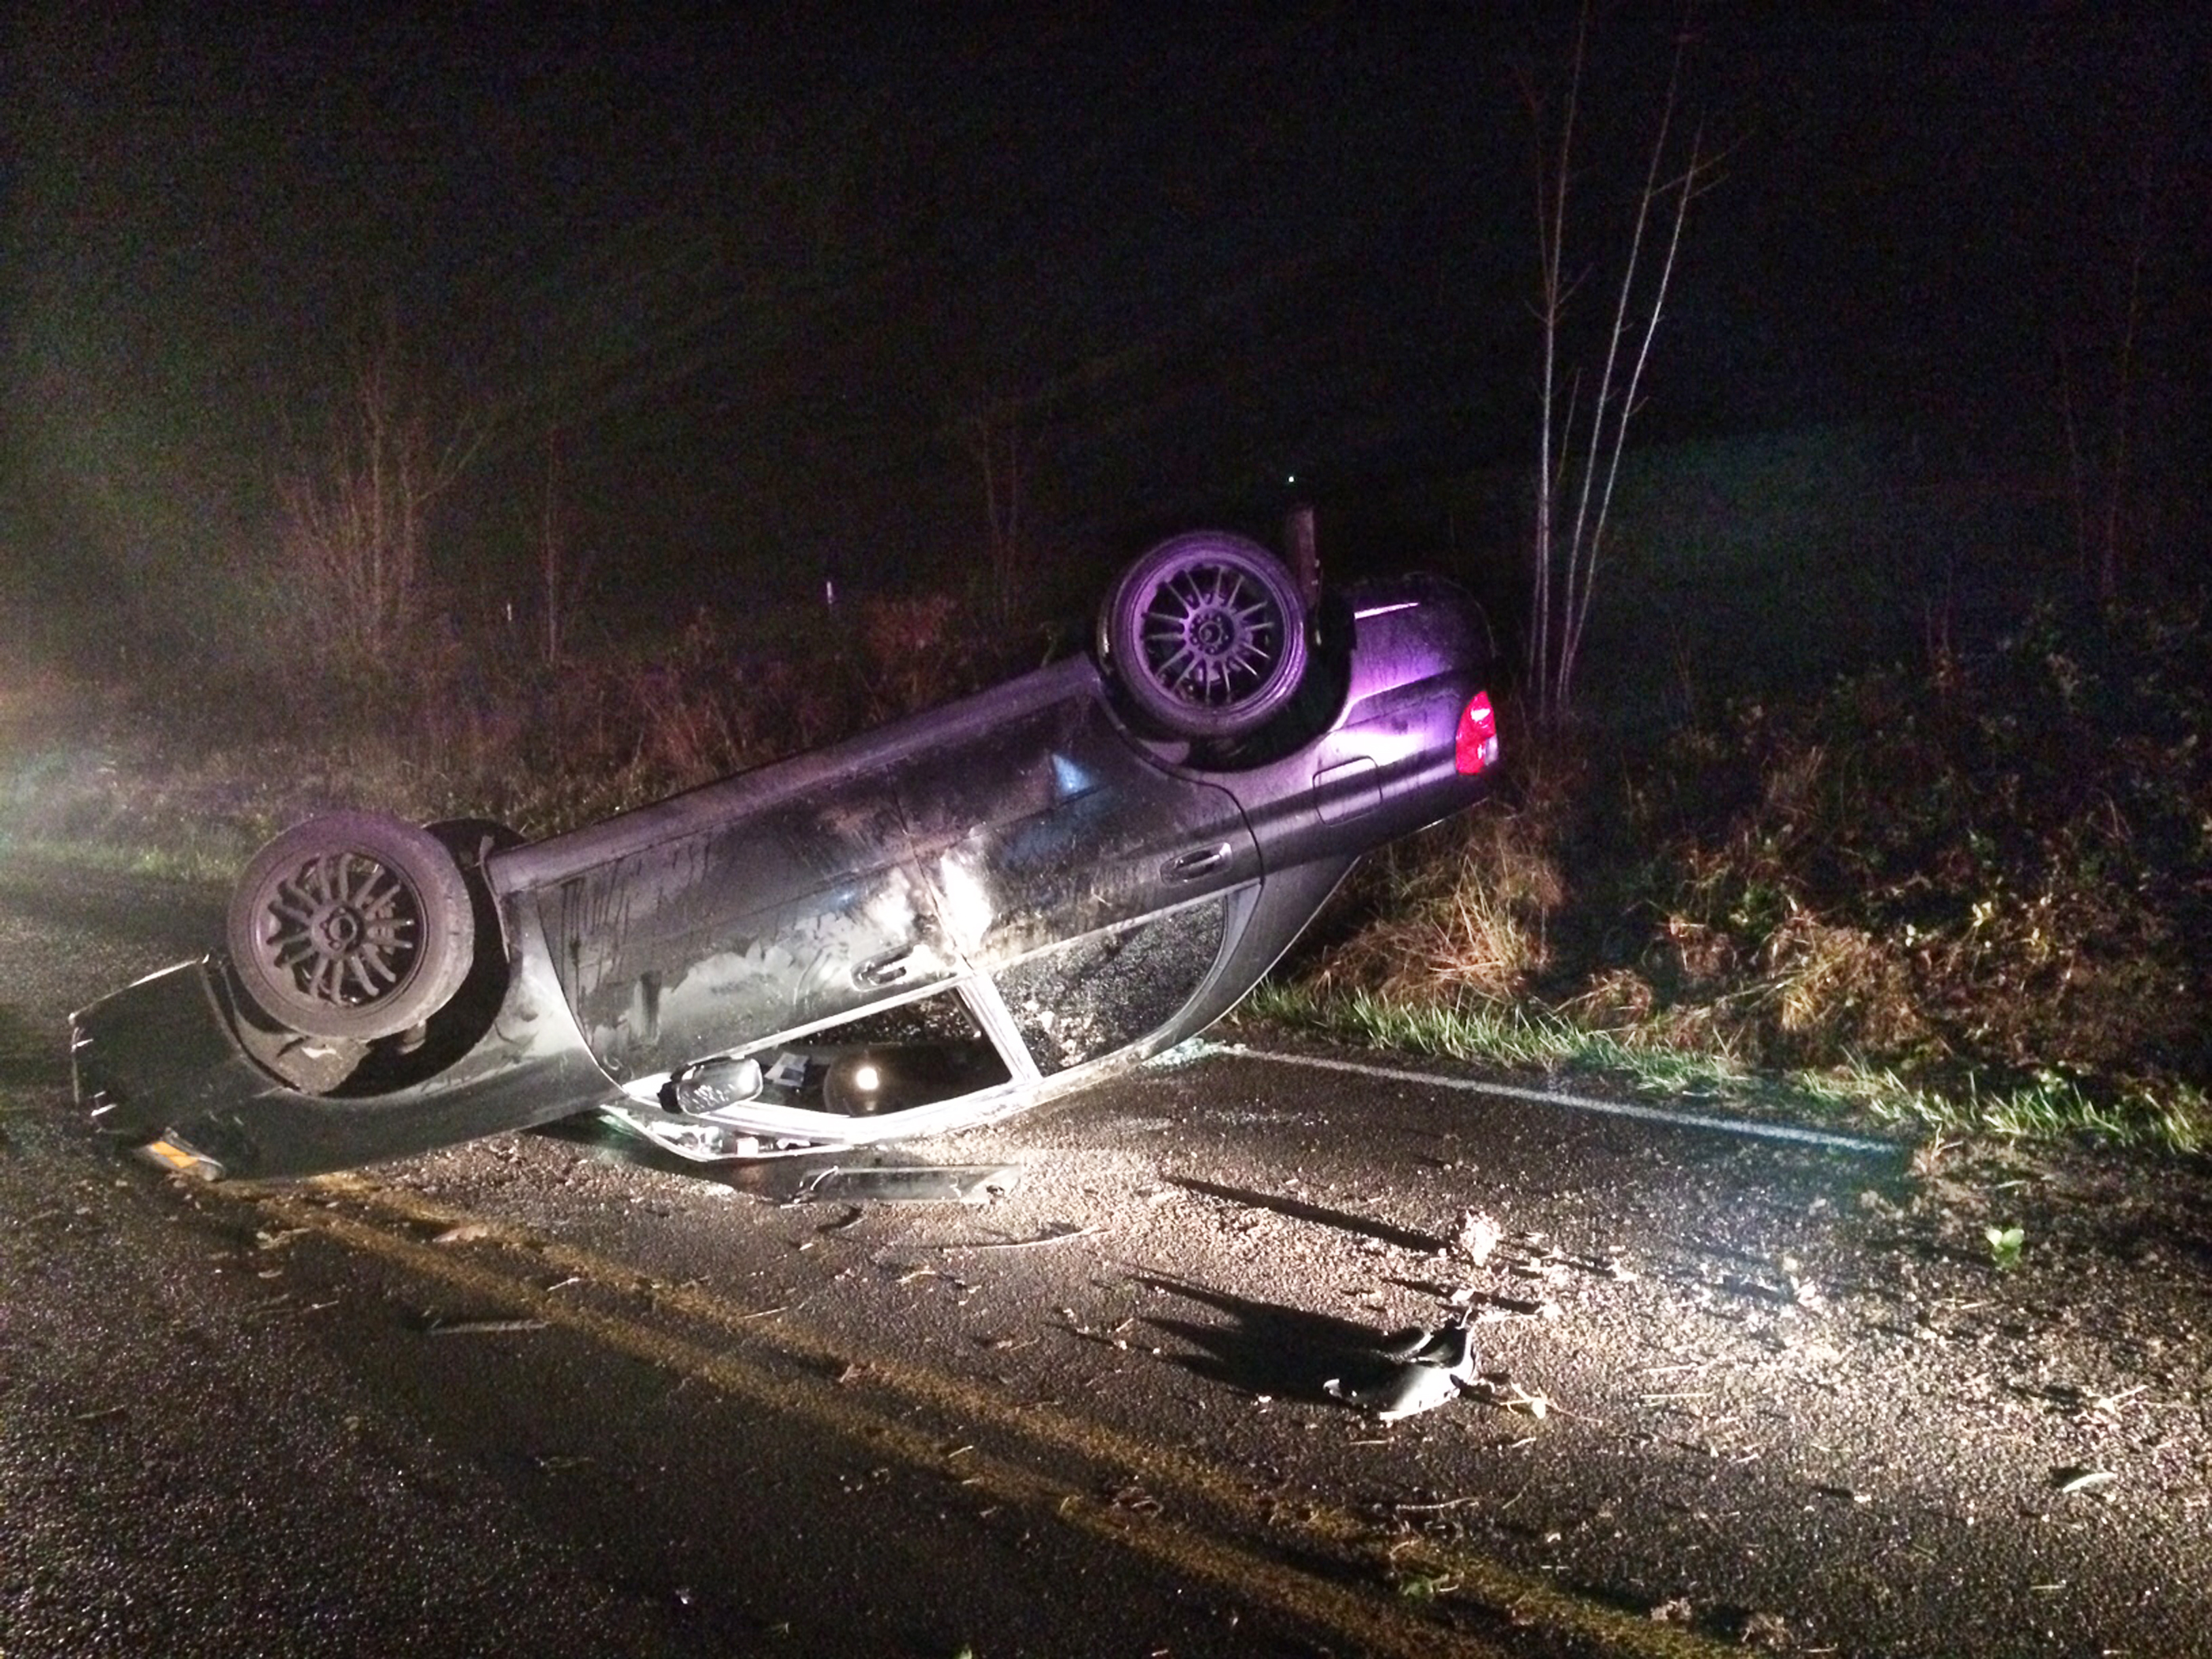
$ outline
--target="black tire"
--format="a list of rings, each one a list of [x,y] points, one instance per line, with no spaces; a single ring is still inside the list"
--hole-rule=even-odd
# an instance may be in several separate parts
[[[1291,573],[1265,549],[1240,536],[1200,531],[1178,536],[1152,550],[1122,574],[1101,611],[1099,627],[1101,653],[1128,698],[1146,719],[1175,737],[1227,739],[1262,726],[1295,696],[1307,665],[1305,611]]]
[[[385,815],[342,811],[308,820],[279,835],[256,854],[237,884],[228,912],[227,937],[233,969],[246,994],[270,1018],[304,1036],[372,1042],[417,1026],[446,1005],[468,976],[474,953],[475,920],[466,881],[451,854],[429,832]]]

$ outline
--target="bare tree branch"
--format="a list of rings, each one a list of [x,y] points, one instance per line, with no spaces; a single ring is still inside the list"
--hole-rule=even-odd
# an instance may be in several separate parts
[[[427,526],[430,506],[457,478],[473,451],[475,438],[465,431],[441,443],[434,440],[427,406],[402,361],[396,328],[388,326],[382,339],[357,360],[344,409],[331,422],[319,453],[301,458],[277,482],[277,547],[295,617],[322,648],[349,652],[366,663],[387,664],[403,653],[421,622],[426,595]]]
[[[1626,254],[1603,349],[1596,356],[1596,394],[1586,417],[1578,417],[1580,370],[1562,370],[1562,336],[1569,298],[1583,279],[1566,281],[1567,204],[1583,72],[1587,63],[1589,7],[1586,0],[1578,14],[1557,143],[1544,142],[1545,101],[1525,79],[1522,94],[1538,134],[1535,167],[1540,277],[1537,312],[1540,335],[1540,424],[1528,665],[1540,719],[1565,714],[1595,590],[1596,574],[1626,442],[1678,258],[1689,202],[1703,191],[1713,164],[1700,127],[1692,136],[1687,162],[1668,173],[1690,31],[1680,31],[1630,232]],[[1668,211],[1664,252],[1647,292],[1638,293],[1655,212]],[[1559,380],[1565,372],[1568,388],[1562,413]]]

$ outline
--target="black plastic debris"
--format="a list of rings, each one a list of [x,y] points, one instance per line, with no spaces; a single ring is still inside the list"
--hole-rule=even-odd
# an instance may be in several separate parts
[[[1385,1424],[1430,1410],[1452,1401],[1475,1374],[1471,1329],[1455,1322],[1431,1330],[1419,1328],[1388,1336],[1374,1351],[1364,1374],[1350,1381],[1334,1376],[1323,1382],[1324,1392],[1373,1413]]]

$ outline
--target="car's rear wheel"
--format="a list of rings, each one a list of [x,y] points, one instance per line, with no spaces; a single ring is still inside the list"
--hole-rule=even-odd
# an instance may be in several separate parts
[[[1245,734],[1265,724],[1295,696],[1307,664],[1306,617],[1295,582],[1285,567],[1262,547],[1241,537],[1200,531],[1176,537],[1153,549],[1127,570],[1108,598],[1100,617],[1101,651],[1130,701],[1145,717],[1174,736],[1220,739]]]
[[[238,883],[228,912],[227,936],[233,968],[246,994],[270,1018],[304,1035],[331,1040],[373,1041],[417,1026],[447,1004],[467,977],[473,955],[475,923],[466,881],[451,854],[428,832],[386,815],[342,811],[308,820],[277,836],[254,857]]]

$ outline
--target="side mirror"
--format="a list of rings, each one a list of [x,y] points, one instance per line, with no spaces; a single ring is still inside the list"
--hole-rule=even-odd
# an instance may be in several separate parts
[[[678,1108],[694,1115],[711,1115],[714,1111],[757,1099],[764,1086],[762,1069],[755,1059],[721,1056],[699,1062],[673,1079],[672,1086]]]

